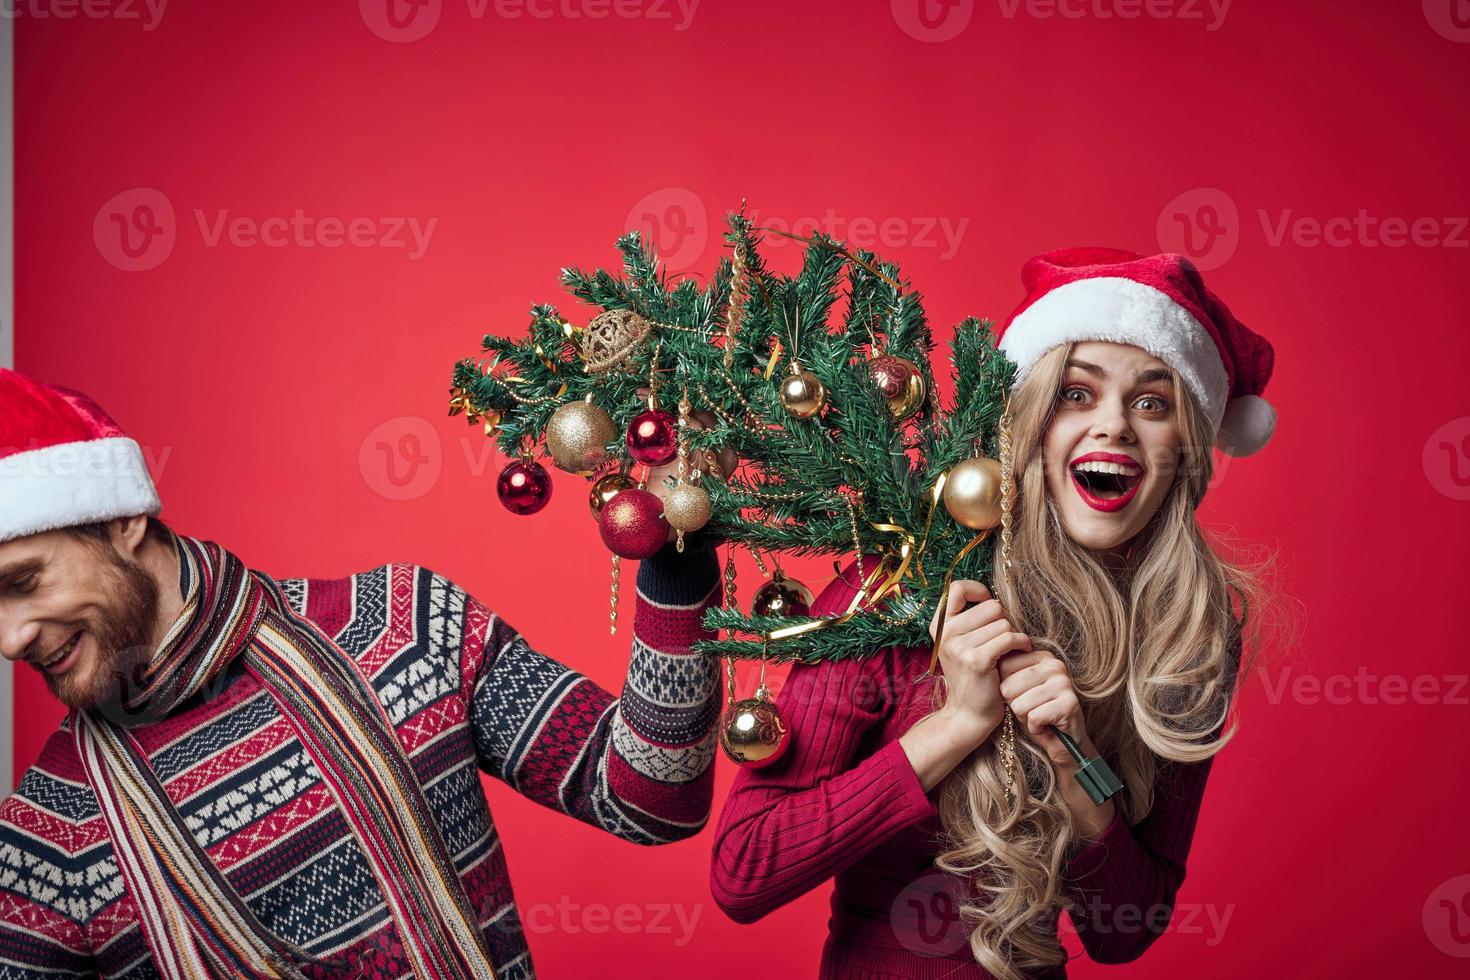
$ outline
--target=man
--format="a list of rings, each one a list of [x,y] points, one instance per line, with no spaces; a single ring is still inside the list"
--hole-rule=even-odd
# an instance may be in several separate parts
[[[661,844],[698,833],[712,803],[713,725],[719,709],[717,671],[688,647],[702,634],[700,616],[717,595],[717,560],[708,543],[664,552],[640,566],[631,668],[621,701],[532,647],[484,605],[432,570],[392,563],[339,580],[276,579],[250,570],[219,545],[176,534],[156,519],[160,502],[138,447],[87,397],[0,370],[0,653],[42,673],[49,690],[72,710],[0,811],[0,977],[206,977],[522,978],[534,975],[510,886],[506,860],[478,780],[478,769],[497,776],[528,797],[638,844]]]

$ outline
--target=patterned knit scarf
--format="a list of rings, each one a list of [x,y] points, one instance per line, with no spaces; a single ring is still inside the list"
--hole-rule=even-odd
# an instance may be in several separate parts
[[[169,980],[219,976],[289,980],[340,975],[345,966],[316,960],[266,929],[192,836],[127,727],[108,716],[161,718],[202,692],[237,658],[263,683],[316,765],[365,853],[417,976],[424,980],[495,979],[475,916],[407,758],[369,683],[326,635],[288,606],[272,582],[214,543],[174,535],[186,605],[137,686],[115,712],[75,711],[71,721],[88,780],[98,799],[121,870],[158,970]]]

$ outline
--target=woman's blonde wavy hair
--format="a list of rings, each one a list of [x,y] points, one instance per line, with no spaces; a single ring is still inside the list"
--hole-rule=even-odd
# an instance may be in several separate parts
[[[1089,735],[1127,788],[1115,800],[1131,825],[1150,812],[1158,760],[1197,762],[1218,753],[1236,732],[1232,709],[1241,663],[1242,634],[1260,591],[1258,569],[1234,563],[1210,547],[1195,517],[1213,473],[1211,425],[1177,373],[1173,380],[1182,451],[1175,479],[1158,512],[1132,544],[1123,568],[1112,570],[1066,535],[1043,476],[1043,439],[1055,407],[1071,345],[1060,345],[1041,358],[1011,398],[1011,442],[1015,489],[1011,565],[1003,575],[997,560],[997,593],[1016,628],[1065,661],[1082,704]],[[938,805],[946,840],[936,863],[974,884],[961,903],[961,915],[973,926],[969,945],[979,965],[1001,980],[1020,980],[1028,970],[1064,963],[1067,955],[1057,936],[1057,915],[1071,906],[1064,879],[1065,864],[1076,851],[1074,825],[1049,758],[1018,726],[1015,799],[1008,801],[998,733],[945,778]]]

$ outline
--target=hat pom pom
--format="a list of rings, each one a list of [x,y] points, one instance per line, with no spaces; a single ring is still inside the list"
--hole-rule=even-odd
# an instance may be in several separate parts
[[[1224,452],[1235,457],[1249,456],[1263,448],[1271,438],[1276,426],[1276,413],[1272,405],[1263,398],[1255,395],[1245,395],[1230,399],[1216,437],[1216,445]]]

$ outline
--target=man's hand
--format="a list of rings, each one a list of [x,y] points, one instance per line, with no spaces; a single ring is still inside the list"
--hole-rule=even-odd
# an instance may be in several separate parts
[[[728,479],[738,465],[738,458],[733,450],[726,448],[717,453],[707,450],[702,453],[691,453],[687,463],[689,470],[700,469],[703,473],[702,480]],[[671,489],[676,485],[678,476],[678,461],[676,459],[666,464],[647,468],[645,488],[665,501]],[[716,425],[718,420],[711,412],[700,410],[692,413],[689,420],[690,429],[697,432]],[[667,540],[674,540],[676,533],[671,528]],[[639,394],[646,398],[649,390],[642,387]]]

